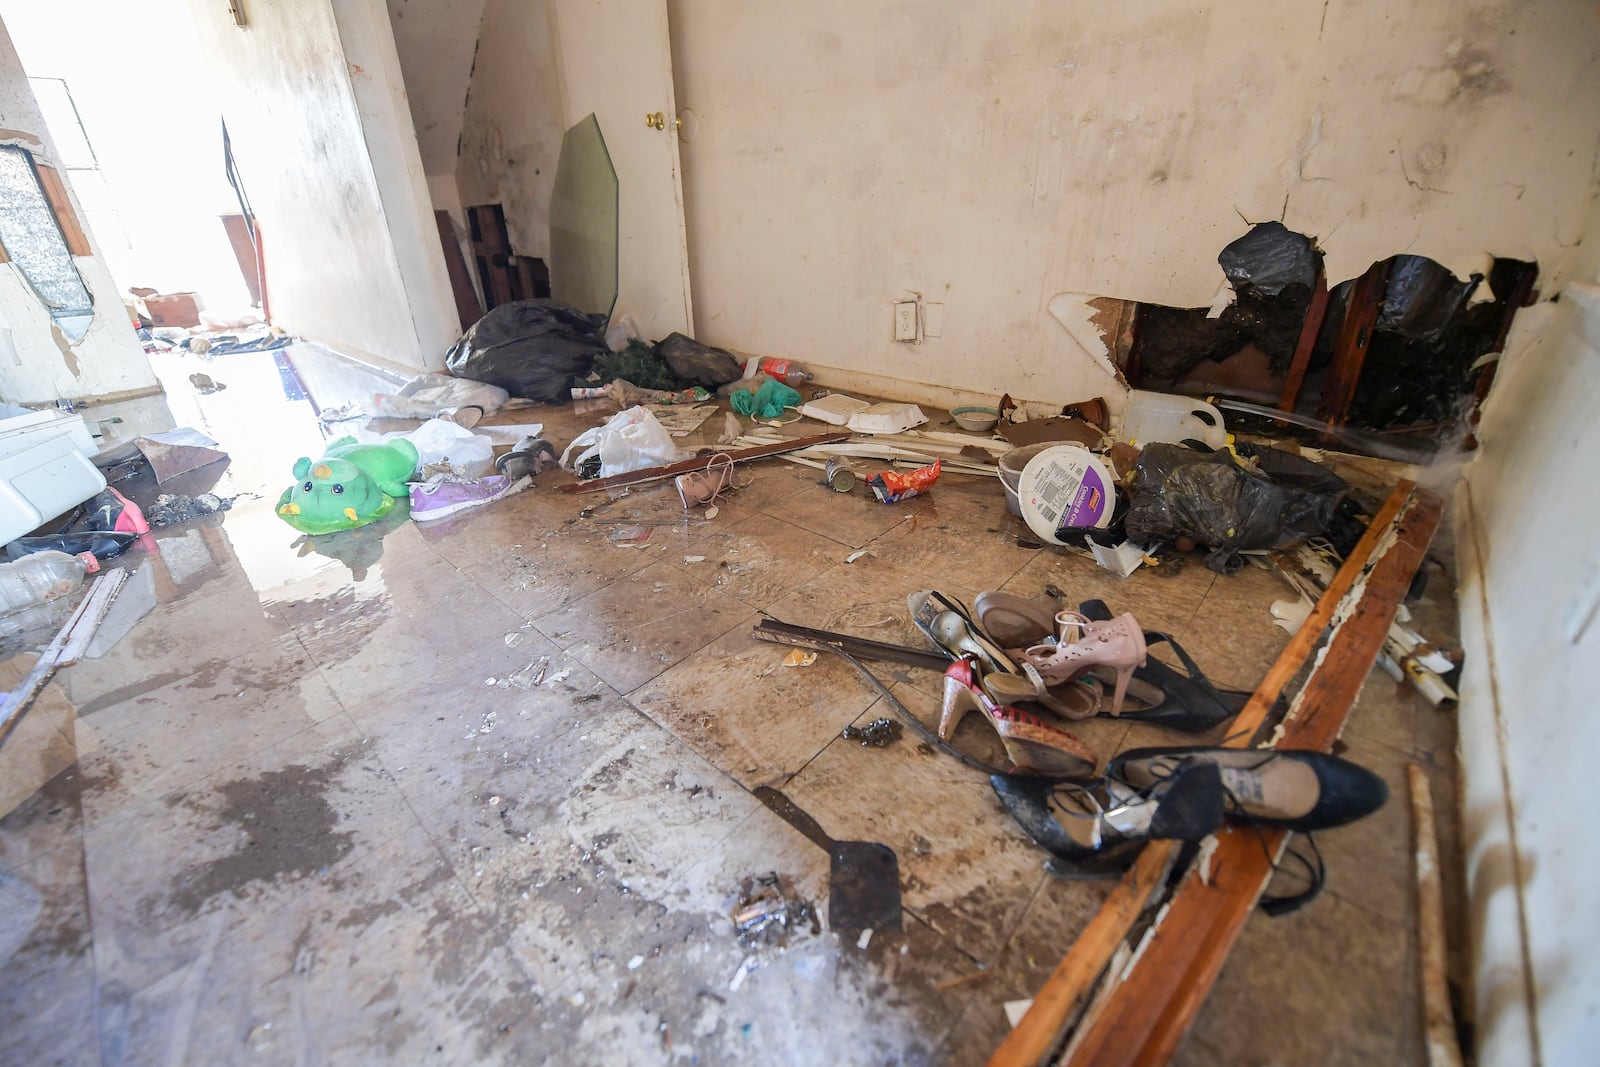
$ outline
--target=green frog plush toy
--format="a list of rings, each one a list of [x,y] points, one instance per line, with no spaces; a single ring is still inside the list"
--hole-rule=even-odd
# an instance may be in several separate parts
[[[378,444],[359,444],[354,437],[345,437],[330,443],[319,461],[302,456],[293,467],[298,483],[285,490],[277,505],[277,514],[296,530],[315,535],[351,529],[371,523],[392,511],[398,498],[409,497],[408,479],[412,477],[420,457],[413,443],[402,438]]]

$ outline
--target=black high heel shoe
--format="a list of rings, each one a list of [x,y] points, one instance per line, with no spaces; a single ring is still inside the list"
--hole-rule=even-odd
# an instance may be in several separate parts
[[[1209,767],[1218,771],[1228,816],[1251,824],[1307,833],[1345,825],[1378,811],[1388,799],[1388,787],[1382,778],[1364,767],[1320,751],[1197,747],[1131,749],[1112,758],[1105,777],[1134,790],[1146,790],[1169,778],[1187,778],[1196,768]]]
[[[1101,788],[1093,789],[1025,775],[992,774],[991,784],[1005,808],[1032,839],[1066,865],[1066,872],[1078,877],[1113,876],[1121,871],[1144,841],[1160,839],[1199,841],[1217,830],[1223,821],[1225,796],[1217,766],[1197,762],[1140,790],[1110,779]]]

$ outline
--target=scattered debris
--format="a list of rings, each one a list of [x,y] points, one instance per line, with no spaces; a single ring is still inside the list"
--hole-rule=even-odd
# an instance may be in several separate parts
[[[783,660],[783,666],[794,668],[808,667],[815,663],[819,654],[815,652],[807,652],[796,647]]]
[[[740,987],[749,973],[755,969],[757,962],[754,956],[746,956],[729,984],[729,992],[736,992]]]
[[[1009,1024],[1014,1029],[1033,1005],[1033,997],[1023,999],[1004,1002],[1003,1008]]]
[[[683,562],[687,564],[700,563],[705,561],[706,557],[702,555],[688,555],[683,558]]]
[[[649,540],[653,532],[652,527],[643,525],[630,525],[626,526],[618,526],[609,533],[607,540],[623,547],[635,547]]]
[[[864,549],[860,549],[848,555],[844,562],[850,564],[865,556],[873,554],[868,550]]]
[[[741,886],[740,899],[730,915],[739,941],[748,947],[787,947],[790,934],[808,932],[813,936],[821,932],[820,919],[810,904],[797,896],[785,879],[774,871],[764,875],[745,879]],[[749,956],[743,969],[753,969],[757,957]],[[742,978],[736,978],[734,988]]]
[[[207,515],[230,510],[236,498],[219,496],[211,492],[192,497],[180,494],[160,494],[146,517],[151,527],[163,527],[189,521]]]
[[[842,739],[859,741],[863,747],[872,747],[883,748],[899,740],[902,735],[902,726],[896,719],[881,717],[868,722],[864,727],[846,726],[841,735]]]
[[[207,395],[227,389],[226,384],[218,382],[205,373],[197,372],[189,375],[189,380],[199,394]]]
[[[857,949],[865,951],[868,947],[873,935],[873,931],[870,927],[861,931],[857,941]]]
[[[936,983],[933,987],[936,992],[944,992],[970,983],[988,978],[992,974],[991,970],[986,969],[949,979]]]

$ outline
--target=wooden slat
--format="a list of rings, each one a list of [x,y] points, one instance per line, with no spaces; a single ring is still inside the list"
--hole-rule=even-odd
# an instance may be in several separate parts
[[[1387,260],[1373,264],[1351,287],[1343,320],[1318,408],[1319,418],[1341,427],[1347,420],[1387,287],[1391,264]]]
[[[89,256],[93,253],[87,237],[73,209],[71,200],[60,174],[54,167],[36,161],[36,169],[43,192],[58,222],[70,254],[74,256]]]
[[[449,215],[448,211],[435,211],[436,225],[461,329],[465,331],[482,317],[483,313]]]
[[[592,492],[617,487],[667,479],[683,474],[707,470],[712,462],[726,457],[736,463],[800,450],[818,445],[833,443],[849,439],[852,435],[846,430],[807,437],[788,439],[781,443],[699,456],[672,464],[648,468],[609,477],[564,484],[558,487],[559,491],[570,494]]]
[[[36,661],[28,676],[0,702],[0,744],[4,741],[40,692],[59,668],[76,663],[87,647],[110,607],[112,601],[128,578],[127,570],[120,569],[96,577],[74,611]]]
[[[1407,765],[1415,839],[1415,863],[1421,981],[1425,1016],[1427,1054],[1430,1067],[1461,1067],[1463,1061],[1457,1038],[1447,979],[1447,937],[1443,905],[1438,843],[1429,781],[1421,767],[1414,763]]]
[[[1169,1061],[1216,980],[1240,931],[1258,902],[1289,834],[1229,827],[1217,835],[1217,846],[1209,862],[1210,884],[1202,882],[1193,872],[1179,887],[1126,979],[1107,999],[1104,1009],[1074,1041],[1065,1062],[1072,1065],[1160,1065]],[[1399,604],[1427,550],[1443,509],[1435,494],[1418,490],[1399,520],[1394,541],[1385,548],[1367,576],[1354,611],[1340,624],[1318,665],[1297,698],[1299,712],[1285,721],[1278,745],[1288,748],[1327,750],[1336,739],[1383,644]]]
[[[1134,869],[1118,884],[1047,981],[1028,1012],[991,1056],[989,1067],[1033,1067],[1056,1046],[1073,1007],[1083,999],[1146,906],[1157,884],[1141,872],[1166,868],[1179,851],[1176,842],[1159,841],[1147,845]],[[1249,745],[1284,689],[1301,669],[1366,565],[1408,501],[1415,484],[1408,481],[1400,483],[1391,493],[1357,545],[1234,721],[1228,746],[1241,747]]]
[[[1295,410],[1312,353],[1324,322],[1329,301],[1329,292],[1324,271],[1319,267],[1315,280],[1311,304],[1308,308],[1280,397],[1279,410],[1290,412]]]

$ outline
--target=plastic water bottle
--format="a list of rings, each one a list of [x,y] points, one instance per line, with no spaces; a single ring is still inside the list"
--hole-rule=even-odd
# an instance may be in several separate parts
[[[759,371],[782,382],[792,388],[797,388],[813,380],[813,375],[793,360],[770,358],[765,358],[759,361]]]
[[[86,575],[99,569],[99,563],[92,554],[86,552],[76,555],[55,551],[43,551],[0,566],[0,614],[7,614],[71,594],[83,584]]]

